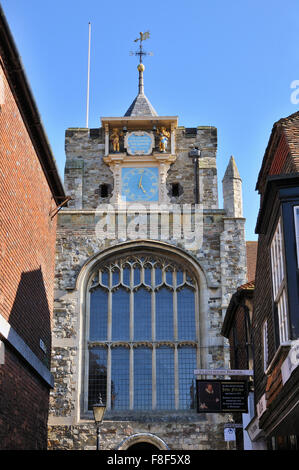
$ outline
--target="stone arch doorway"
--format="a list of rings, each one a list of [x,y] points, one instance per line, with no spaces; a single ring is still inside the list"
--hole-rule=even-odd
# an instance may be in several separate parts
[[[138,442],[128,447],[129,452],[130,451],[136,451],[138,452],[143,451],[152,452],[159,449],[158,447],[150,443],[146,442]]]
[[[168,450],[169,448],[165,442],[160,438],[152,434],[148,433],[139,433],[128,437],[128,438],[124,439],[116,449],[116,450],[145,451],[151,452],[157,450]]]

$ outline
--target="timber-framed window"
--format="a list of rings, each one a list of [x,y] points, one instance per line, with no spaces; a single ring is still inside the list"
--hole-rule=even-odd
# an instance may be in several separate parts
[[[273,298],[275,306],[277,310],[279,337],[280,344],[287,341],[289,338],[289,332],[288,309],[287,301],[286,278],[285,268],[283,236],[281,219],[279,219],[271,243],[271,256],[272,276]]]
[[[86,347],[84,410],[88,411],[97,400],[100,393],[109,410],[189,410],[195,407],[195,394],[194,371],[198,363],[199,327],[198,304],[198,291],[195,279],[185,266],[170,258],[145,253],[108,260],[97,266],[90,278],[87,290]]]
[[[263,360],[263,368],[264,372],[266,371],[268,364],[268,324],[267,320],[265,321],[264,322],[262,328],[262,342],[263,350],[262,348]]]

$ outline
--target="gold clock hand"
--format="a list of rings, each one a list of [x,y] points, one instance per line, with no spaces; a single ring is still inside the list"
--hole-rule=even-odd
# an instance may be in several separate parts
[[[142,179],[143,175],[142,174],[140,179],[138,188],[140,188],[142,184],[140,183],[142,183]]]
[[[145,194],[146,192],[141,184],[140,187]]]

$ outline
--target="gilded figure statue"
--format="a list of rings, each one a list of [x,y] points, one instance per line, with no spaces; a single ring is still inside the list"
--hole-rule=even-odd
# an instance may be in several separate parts
[[[110,141],[112,141],[113,151],[114,152],[119,152],[120,150],[120,137],[124,135],[123,134],[119,129],[113,127],[112,132],[110,135]]]
[[[160,141],[159,146],[161,152],[166,152],[167,147],[169,138],[170,138],[170,133],[165,127],[161,127],[161,129],[157,128],[157,133],[160,137]]]

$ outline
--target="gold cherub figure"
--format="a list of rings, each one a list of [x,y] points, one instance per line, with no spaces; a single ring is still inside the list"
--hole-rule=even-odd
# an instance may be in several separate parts
[[[120,129],[114,128],[113,127],[110,137],[110,141],[112,141],[113,149],[114,152],[118,152],[120,151],[120,147],[119,143],[120,137],[124,134],[118,130]]]
[[[169,136],[170,138],[170,133],[165,127],[161,127],[161,129],[157,128],[157,134],[160,135],[160,140],[159,147],[161,152],[166,152]]]

